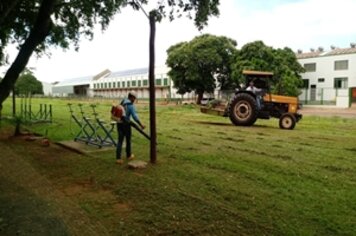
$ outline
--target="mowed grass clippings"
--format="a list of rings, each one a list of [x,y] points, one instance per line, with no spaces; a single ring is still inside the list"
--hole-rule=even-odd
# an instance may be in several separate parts
[[[8,142],[19,153],[55,186],[82,209],[92,220],[101,222],[112,235],[155,235],[160,234],[173,235],[296,235],[355,235],[356,211],[356,120],[336,117],[324,118],[313,116],[304,117],[292,131],[278,129],[278,119],[258,120],[253,127],[237,127],[232,125],[228,118],[211,116],[200,113],[197,107],[190,105],[181,106],[157,106],[157,125],[158,141],[157,152],[158,162],[144,170],[128,170],[126,164],[119,166],[114,164],[115,153],[114,149],[89,157],[80,155],[64,150],[54,155],[32,147],[28,143]],[[53,141],[71,140],[79,130],[70,115],[67,103],[72,102],[78,116],[77,103],[83,103],[87,114],[92,114],[89,104],[95,103],[100,117],[109,121],[111,101],[85,101],[50,99],[32,99],[33,106],[42,103],[53,104],[53,124],[33,124],[26,127],[33,131],[42,134],[47,131],[49,138]],[[133,131],[133,150],[139,160],[149,161],[149,142],[137,132]],[[149,127],[149,113],[148,104],[140,104],[136,105],[141,120]],[[6,101],[3,114],[11,111],[10,102]]]

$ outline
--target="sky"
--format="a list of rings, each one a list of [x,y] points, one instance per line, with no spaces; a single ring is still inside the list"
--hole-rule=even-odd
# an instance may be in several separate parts
[[[313,48],[323,47],[325,50],[329,50],[331,45],[342,48],[349,47],[351,42],[356,42],[356,0],[224,0],[220,0],[220,16],[210,18],[208,25],[202,31],[198,31],[193,21],[186,18],[181,18],[170,22],[166,19],[156,25],[156,66],[164,66],[167,55],[166,51],[170,46],[183,41],[189,41],[195,37],[205,33],[221,36],[227,36],[237,41],[239,48],[250,42],[261,40],[267,45],[276,48],[288,47],[295,51],[300,49],[306,52]],[[135,11],[129,8],[124,8],[113,20],[106,31],[102,32],[99,28],[95,30],[94,40],[90,41],[83,38],[78,52],[73,49],[64,51],[60,48],[53,48],[48,52],[52,55],[38,58],[34,54],[27,66],[32,68],[37,79],[46,82],[52,82],[92,75],[93,76],[106,69],[117,71],[148,67],[149,21],[141,11]],[[9,47],[10,63],[15,57],[17,52],[13,47]],[[0,67],[0,77],[6,71],[8,67]],[[150,11],[149,6],[144,6],[146,12]]]

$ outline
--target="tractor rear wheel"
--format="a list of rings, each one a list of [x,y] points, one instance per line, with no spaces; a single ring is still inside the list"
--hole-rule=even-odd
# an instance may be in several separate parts
[[[238,93],[232,100],[230,103],[229,108],[229,115],[230,119],[234,125],[241,126],[250,126],[254,124],[257,119],[258,112],[257,111],[257,106],[256,99],[251,95],[247,93]]]
[[[279,120],[279,127],[282,129],[290,129],[290,130],[294,129],[294,128],[296,124],[296,117],[291,113],[286,113],[282,115]]]

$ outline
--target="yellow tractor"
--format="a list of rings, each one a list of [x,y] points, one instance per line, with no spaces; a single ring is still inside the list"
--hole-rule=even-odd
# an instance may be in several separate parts
[[[269,72],[255,71],[244,70],[243,74],[245,78],[245,85],[241,86],[241,88],[237,89],[233,97],[226,106],[221,107],[217,106],[211,108],[205,107],[201,108],[201,112],[219,115],[228,116],[234,125],[241,126],[250,126],[254,124],[257,119],[268,119],[274,117],[279,119],[279,127],[283,129],[294,129],[295,125],[302,117],[302,115],[298,113],[299,105],[297,97],[286,96],[271,94],[270,91],[269,80],[273,77],[273,73]]]

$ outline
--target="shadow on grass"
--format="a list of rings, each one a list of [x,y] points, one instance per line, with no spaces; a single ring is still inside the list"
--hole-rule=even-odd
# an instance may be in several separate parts
[[[56,216],[53,210],[48,202],[44,201],[34,194],[0,176],[0,189],[6,189],[6,191],[0,191],[0,214],[1,218],[0,225],[0,234],[3,235],[70,235],[66,226],[60,218]]]

